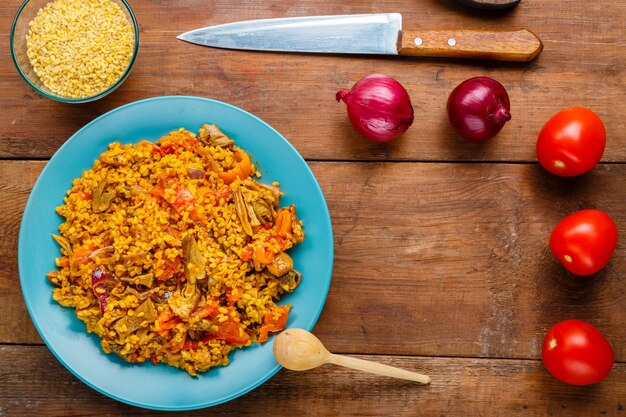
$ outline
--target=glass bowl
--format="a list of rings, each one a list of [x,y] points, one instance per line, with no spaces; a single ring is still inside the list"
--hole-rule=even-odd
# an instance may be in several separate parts
[[[41,80],[35,72],[27,55],[27,46],[26,39],[29,29],[29,24],[43,7],[55,0],[25,0],[18,10],[12,25],[10,35],[10,42],[11,54],[15,65],[19,73],[28,84],[37,92],[43,96],[51,99],[66,103],[81,103],[93,101],[103,97],[109,94],[122,84],[129,74],[134,64],[138,52],[139,42],[139,34],[138,25],[133,12],[126,0],[110,0],[112,3],[117,4],[133,27],[135,41],[132,56],[126,69],[117,80],[103,91],[91,96],[76,98],[68,97],[60,95],[50,90]]]

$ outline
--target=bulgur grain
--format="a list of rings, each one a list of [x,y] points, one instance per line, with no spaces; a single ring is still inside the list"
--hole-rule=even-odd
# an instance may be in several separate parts
[[[133,27],[119,6],[110,0],[55,0],[43,7],[29,24],[29,31],[26,38],[27,44],[27,54],[35,72],[45,86],[55,93],[67,98],[84,98],[98,94],[114,84],[127,69],[131,61],[136,41]]]

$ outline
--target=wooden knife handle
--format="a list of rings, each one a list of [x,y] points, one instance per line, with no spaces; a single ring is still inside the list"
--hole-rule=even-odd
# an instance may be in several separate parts
[[[402,31],[399,38],[398,53],[403,55],[483,59],[507,61],[530,61],[540,54],[543,48],[543,44],[537,36],[531,32],[525,30],[507,31],[455,30],[426,30]]]

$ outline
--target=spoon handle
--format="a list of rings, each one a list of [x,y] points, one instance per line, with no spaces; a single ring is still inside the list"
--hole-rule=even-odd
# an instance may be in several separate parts
[[[378,363],[355,358],[336,354],[331,354],[326,362],[329,363],[379,375],[402,379],[409,380],[425,384],[429,384],[431,380],[429,376]]]

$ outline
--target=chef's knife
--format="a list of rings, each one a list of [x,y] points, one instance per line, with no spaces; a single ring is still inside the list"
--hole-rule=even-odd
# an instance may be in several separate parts
[[[379,14],[318,16],[252,20],[223,24],[194,30],[178,35],[179,39],[196,44],[221,48],[270,51],[357,54],[377,54],[472,58],[511,61],[531,61],[541,52],[543,45],[536,35],[526,29],[509,31],[457,30],[402,30],[402,16],[397,13]]]

